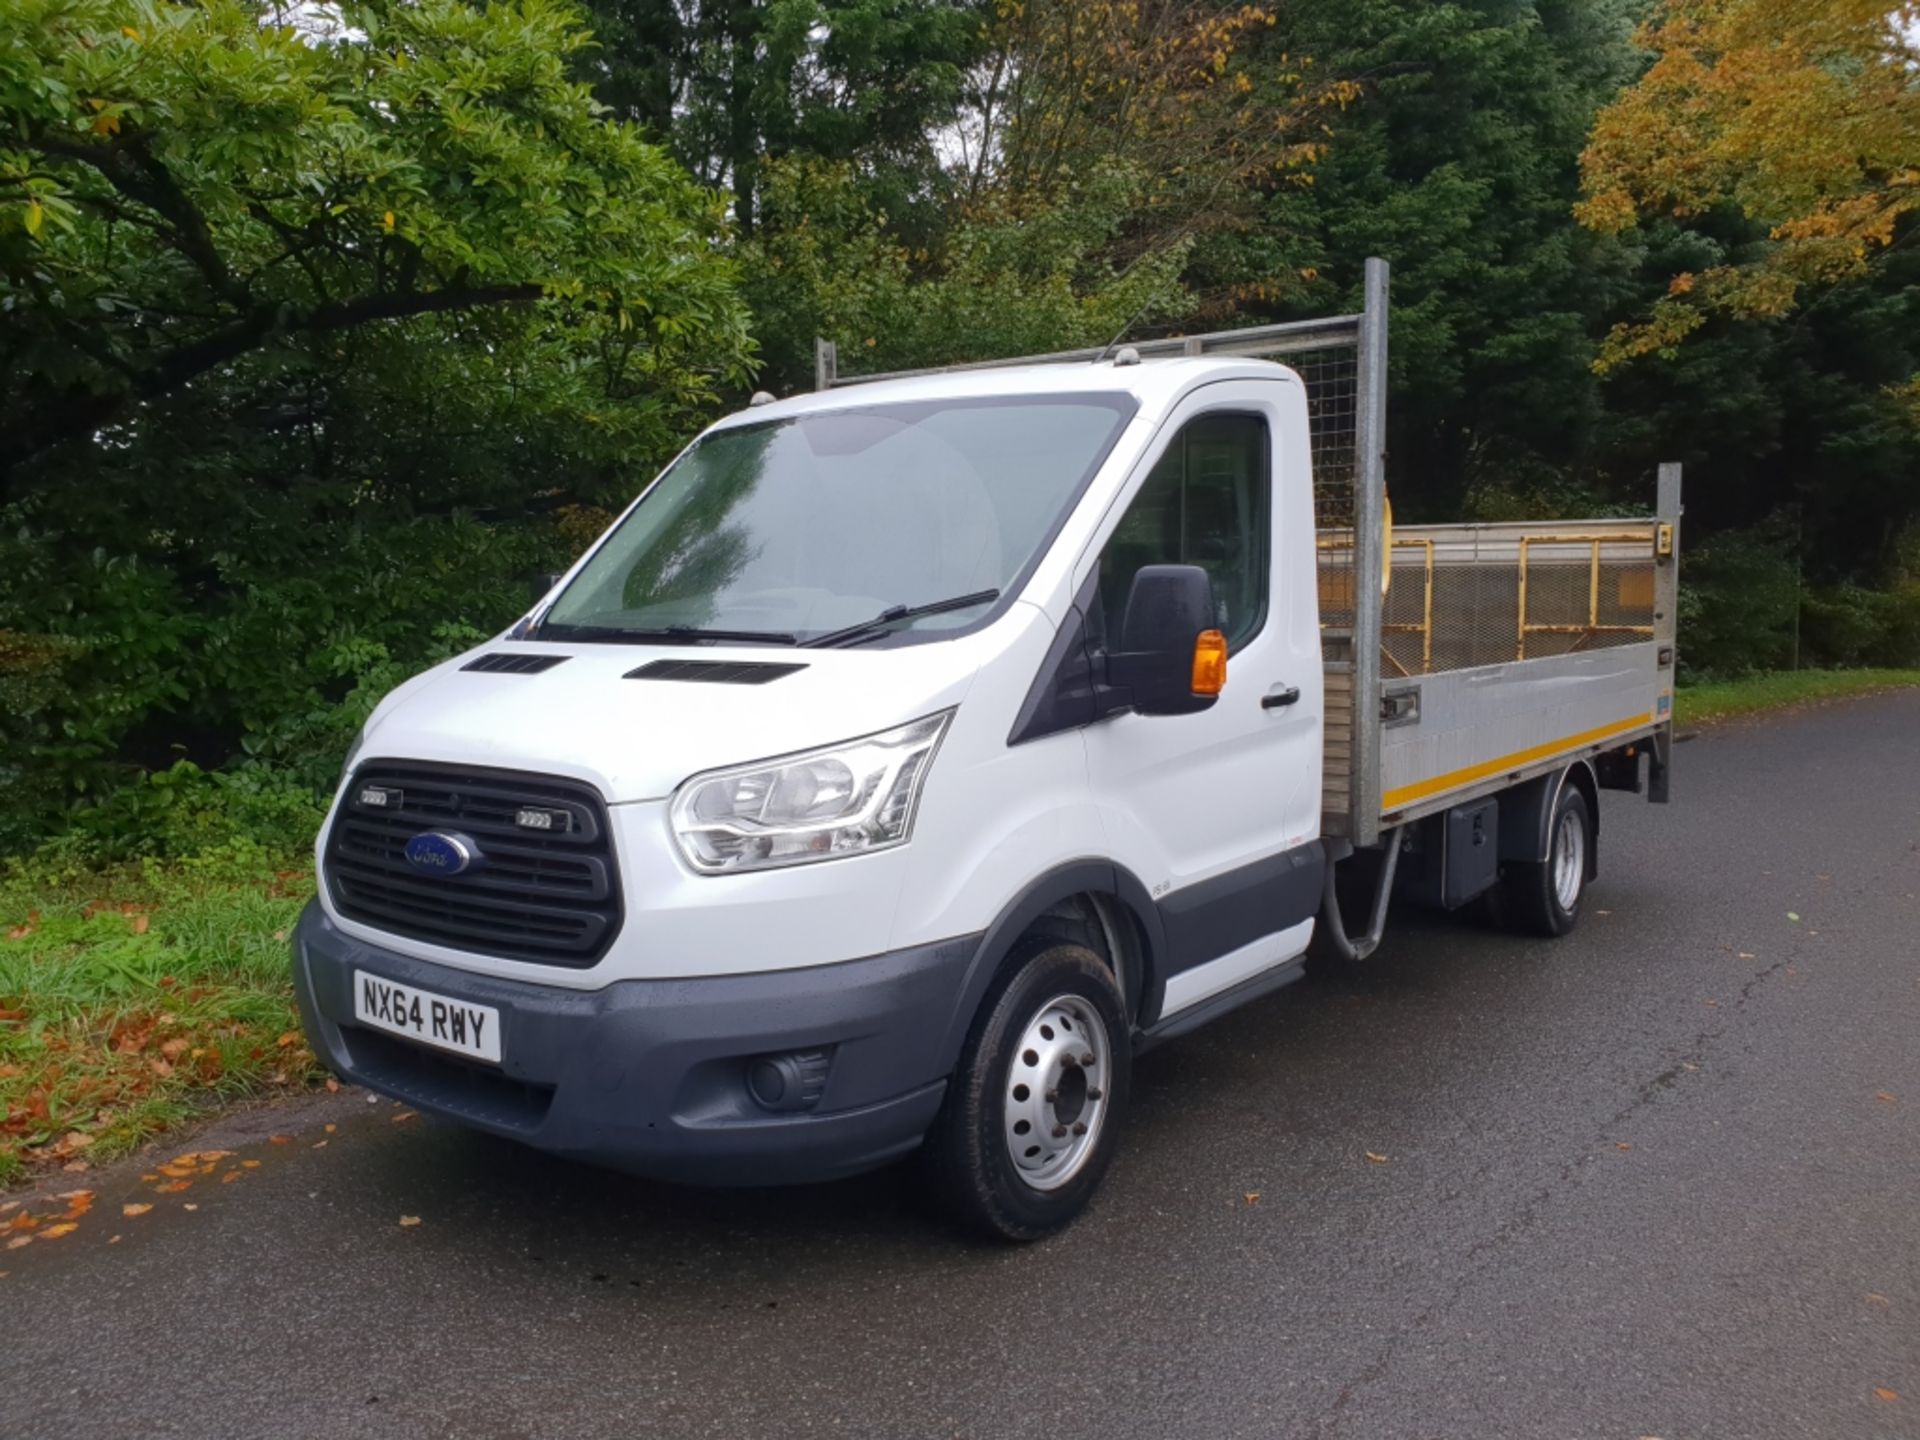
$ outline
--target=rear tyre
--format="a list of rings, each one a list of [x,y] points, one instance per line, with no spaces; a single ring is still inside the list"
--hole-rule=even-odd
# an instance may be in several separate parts
[[[1592,814],[1584,794],[1573,784],[1563,785],[1549,824],[1547,860],[1509,865],[1503,877],[1496,906],[1510,925],[1517,930],[1547,937],[1561,937],[1577,925],[1593,846]]]
[[[1003,975],[989,992],[963,1050],[943,1107],[922,1149],[922,1162],[932,1195],[967,1229],[1006,1241],[1033,1241],[1063,1228],[1085,1208],[1111,1160],[1129,1086],[1131,1053],[1123,1000],[1113,974],[1093,951],[1073,943],[1049,943]]]

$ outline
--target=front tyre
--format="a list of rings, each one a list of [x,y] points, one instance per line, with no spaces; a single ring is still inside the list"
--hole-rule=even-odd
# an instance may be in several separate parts
[[[1563,785],[1550,822],[1546,861],[1510,866],[1501,886],[1504,911],[1516,929],[1547,937],[1564,936],[1577,925],[1594,841],[1592,815],[1584,794],[1573,783]]]
[[[923,1163],[935,1195],[964,1226],[1010,1242],[1035,1240],[1064,1227],[1085,1207],[1111,1160],[1130,1077],[1130,1038],[1122,997],[1113,975],[1094,952],[1077,944],[1053,942],[1012,968],[990,990],[965,1046],[943,1107],[923,1147]]]

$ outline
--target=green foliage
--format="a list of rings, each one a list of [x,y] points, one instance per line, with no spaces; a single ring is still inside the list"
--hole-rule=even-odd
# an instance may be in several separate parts
[[[1790,538],[1774,525],[1755,530],[1725,533],[1685,558],[1679,608],[1680,657],[1683,679],[1735,677],[1788,667],[1793,657],[1795,615],[1802,595],[1799,569],[1790,549]]]
[[[591,82],[600,101],[667,142],[700,182],[729,189],[740,233],[754,235],[763,220],[764,164],[791,156],[828,158],[849,165],[867,201],[902,219],[928,204],[942,183],[937,137],[955,114],[968,68],[982,49],[986,5],[949,0],[585,0],[601,43],[576,57],[576,72]]]
[[[589,42],[573,10],[555,0],[349,4],[333,37],[291,28],[255,0],[19,0],[0,14],[0,683],[0,853],[28,848],[80,805],[83,838],[109,852],[178,850],[162,791],[130,782],[185,758],[204,768],[266,765],[292,785],[323,788],[378,692],[509,623],[525,605],[528,579],[577,553],[581,509],[621,502],[747,372],[751,352],[717,197],[695,185],[665,150],[603,115],[567,67]]]
[[[744,247],[745,292],[757,315],[771,375],[792,384],[811,374],[813,337],[836,339],[845,372],[925,366],[1105,343],[1131,322],[1146,323],[1180,313],[1191,303],[1179,282],[1188,247],[1177,245],[1116,268],[1109,244],[1140,200],[1145,178],[1111,166],[1086,175],[1057,203],[1028,207],[984,207],[956,224],[935,250],[910,251],[886,228],[885,217],[871,208],[850,168],[814,160],[791,160],[766,167],[766,221],[758,238]]]
[[[1808,594],[1802,608],[1802,645],[1812,663],[1844,667],[1860,666],[1886,668],[1920,667],[1920,582],[1909,580],[1890,590],[1876,591],[1853,585],[1843,585]]]
[[[699,399],[715,373],[738,375],[745,335],[724,264],[709,252],[721,222],[717,204],[631,127],[605,123],[566,73],[567,57],[588,41],[561,0],[523,0],[478,11],[456,0],[361,0],[343,11],[359,35],[322,42],[275,20],[262,0],[221,0],[191,8],[158,0],[20,0],[10,10],[0,54],[0,112],[12,137],[0,155],[0,175],[26,196],[0,210],[0,299],[11,313],[0,398],[9,441],[0,459],[13,466],[88,435],[235,359],[384,322],[546,300],[548,324],[585,328],[580,343],[620,335],[621,366],[644,374],[671,399]]]

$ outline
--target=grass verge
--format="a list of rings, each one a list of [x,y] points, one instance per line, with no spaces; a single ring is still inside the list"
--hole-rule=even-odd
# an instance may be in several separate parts
[[[212,1100],[303,1086],[319,1076],[316,1062],[301,1036],[290,987],[287,936],[313,886],[306,859],[237,841],[186,861],[60,872],[30,865],[0,877],[0,1186],[58,1166],[78,1169],[112,1157],[200,1112]]]
[[[1741,679],[1680,688],[1675,695],[1676,724],[1683,726],[1703,724],[1794,705],[1920,685],[1920,669],[1859,669],[1855,670],[1809,670],[1765,673]]]

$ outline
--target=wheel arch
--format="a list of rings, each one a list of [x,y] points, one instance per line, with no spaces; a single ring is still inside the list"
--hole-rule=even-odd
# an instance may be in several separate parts
[[[1564,786],[1573,785],[1586,801],[1590,831],[1584,879],[1589,882],[1596,878],[1600,828],[1599,784],[1592,763],[1583,757],[1560,769],[1500,793],[1499,858],[1502,862],[1541,863],[1549,854],[1551,820]]]
[[[1151,990],[1166,945],[1160,915],[1145,885],[1125,867],[1103,859],[1089,858],[1062,864],[1034,879],[1009,902],[983,933],[965,977],[943,1045],[940,1069],[948,1072],[955,1065],[989,988],[1029,935],[1050,933],[1096,942],[1092,946],[1114,970],[1130,1018],[1137,1024],[1143,999]],[[1084,905],[1087,920],[1098,932],[1084,937],[1071,934],[1072,909]]]

